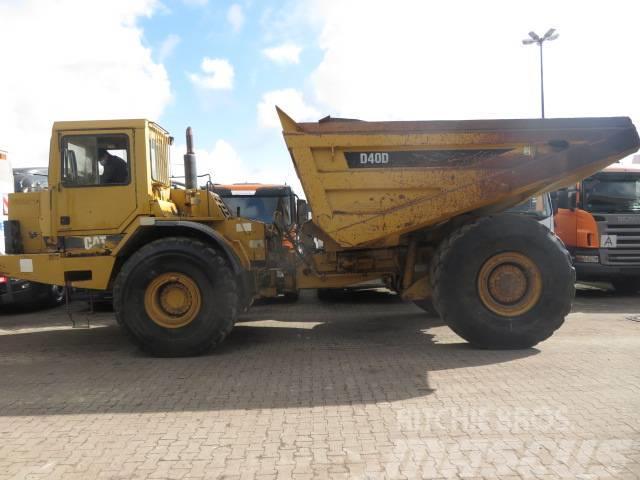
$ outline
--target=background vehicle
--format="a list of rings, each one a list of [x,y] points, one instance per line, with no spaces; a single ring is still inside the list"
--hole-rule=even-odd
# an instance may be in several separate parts
[[[628,165],[616,163],[585,179],[569,189],[562,190],[556,194],[559,207],[555,216],[556,231],[572,253],[578,279],[584,281],[610,281],[616,290],[622,293],[634,293],[640,291],[640,160],[639,163]]]
[[[553,208],[550,193],[545,193],[530,198],[521,204],[511,208],[509,212],[517,213],[530,216],[534,218],[551,231],[555,231]]]
[[[12,175],[11,166],[7,156],[7,152],[3,150],[0,150],[0,197],[2,201],[2,209],[0,212],[2,215],[2,221],[7,220],[8,216],[8,207],[9,203],[8,196],[10,192],[13,192]],[[2,240],[2,244],[0,246],[0,252],[4,254],[4,224],[0,228],[0,240]]]
[[[295,237],[297,229],[296,220],[293,215],[296,210],[297,197],[289,185],[250,183],[237,183],[235,184],[214,184],[209,188],[222,199],[233,215],[263,222],[268,224],[276,222],[276,215],[280,215],[280,220],[287,233],[283,240],[283,246],[290,251],[291,256],[295,256],[293,241],[289,237]],[[277,295],[282,295],[285,299],[293,301],[298,300],[299,292],[295,283],[295,270],[291,268],[293,261],[287,261],[284,265],[274,265],[275,280],[271,283],[275,285]]]
[[[40,283],[9,277],[5,275],[0,275],[0,305],[23,304],[33,304],[56,305],[61,303],[64,299],[64,288],[59,286]],[[4,222],[8,217],[8,195],[15,190],[14,178],[7,152],[0,150],[0,195],[2,199],[2,226],[0,226],[0,254],[4,253],[5,244],[4,239]],[[24,182],[15,180],[16,185],[27,185],[27,179],[25,174]],[[45,176],[45,188],[46,186],[46,174]],[[20,169],[26,171],[31,169]]]
[[[36,167],[34,168],[13,168],[14,190],[16,192],[27,192],[40,191],[46,189],[48,186],[48,167]]]
[[[295,221],[292,215],[296,207],[296,196],[289,185],[250,183],[239,183],[235,184],[213,184],[211,190],[221,197],[233,215],[248,218],[266,223],[273,223],[275,212],[281,212],[285,226],[294,226]]]
[[[113,291],[115,312],[119,323],[143,349],[157,355],[172,356],[200,354],[223,341],[234,325],[238,310],[254,298],[275,292],[272,268],[294,260],[296,288],[342,288],[378,280],[407,300],[432,299],[444,322],[472,344],[485,348],[527,348],[549,337],[563,322],[573,299],[575,274],[565,247],[549,230],[527,216],[500,213],[545,190],[564,187],[637,150],[640,143],[636,129],[628,118],[464,121],[460,122],[370,122],[324,119],[316,123],[297,123],[278,109],[286,142],[314,216],[309,222],[305,203],[297,202],[294,216],[300,226],[295,244],[299,260],[283,245],[287,225],[278,215],[272,224],[232,215],[223,200],[212,191],[198,188],[192,132],[187,128],[184,189],[171,188],[168,155],[171,136],[157,124],[143,119],[53,123],[49,168],[49,191],[10,194],[9,220],[5,224],[7,255],[0,257],[0,272],[30,280]],[[122,182],[104,182],[96,159],[101,149],[119,157],[127,164],[127,175]],[[323,249],[312,247],[321,239]]]

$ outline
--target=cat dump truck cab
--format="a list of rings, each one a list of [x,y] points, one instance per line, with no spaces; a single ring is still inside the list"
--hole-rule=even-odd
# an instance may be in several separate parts
[[[307,222],[304,208],[294,213],[300,226],[294,238],[296,255],[291,257],[283,246],[287,226],[280,221],[271,224],[233,215],[215,192],[198,189],[192,134],[188,128],[185,159],[186,188],[172,188],[169,173],[169,133],[149,120],[58,122],[52,128],[48,190],[9,195],[9,219],[5,225],[7,255],[0,257],[0,273],[35,281],[112,291],[118,322],[145,351],[161,356],[197,355],[222,342],[232,328],[239,310],[273,287],[272,266],[291,261],[297,288],[343,288],[378,279],[408,300],[432,299],[438,312],[453,330],[476,346],[487,348],[527,348],[548,337],[561,325],[572,303],[574,274],[567,251],[557,237],[529,217],[499,213],[539,193],[568,186],[638,149],[637,132],[628,118],[438,122],[372,122],[325,119],[315,123],[297,123],[279,110],[284,137],[314,216]]]

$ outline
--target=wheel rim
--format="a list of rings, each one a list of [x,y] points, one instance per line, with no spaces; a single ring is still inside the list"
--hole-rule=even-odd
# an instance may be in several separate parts
[[[478,275],[477,286],[479,297],[486,308],[500,316],[511,317],[519,316],[531,310],[539,301],[542,291],[542,277],[539,269],[530,258],[522,254],[514,252],[504,252],[491,257],[483,264]]]
[[[178,328],[186,326],[194,320],[201,308],[201,293],[196,283],[189,277],[183,273],[169,272],[156,277],[147,287],[145,293],[145,309],[148,316],[158,325],[165,328]]]

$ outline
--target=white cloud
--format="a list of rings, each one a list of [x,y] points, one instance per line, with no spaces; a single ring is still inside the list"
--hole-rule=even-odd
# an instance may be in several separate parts
[[[281,45],[264,49],[263,54],[268,58],[278,64],[286,64],[288,63],[299,64],[299,58],[302,48],[292,43],[286,43]]]
[[[640,63],[633,60],[640,49],[640,38],[636,33],[637,7],[634,2],[617,2],[606,4],[593,0],[567,1],[543,0],[534,3],[506,2],[498,0],[442,2],[427,2],[420,0],[398,0],[393,2],[314,0],[308,14],[322,23],[319,45],[324,54],[322,60],[309,79],[317,102],[323,105],[323,113],[369,119],[435,119],[515,117],[535,117],[540,115],[538,50],[533,46],[522,46],[521,41],[532,28],[541,34],[551,27],[555,27],[561,36],[544,47],[546,112],[549,117],[571,116],[630,115],[640,122],[640,98],[637,81],[640,76]],[[358,21],[364,10],[367,21]]]
[[[242,27],[245,21],[245,17],[243,11],[242,6],[238,4],[232,4],[229,8],[227,12],[227,19],[230,24],[235,32],[238,32]]]
[[[280,123],[275,108],[276,105],[283,109],[284,111],[297,121],[316,120],[321,116],[317,109],[307,104],[304,99],[302,92],[292,88],[284,89],[267,92],[263,95],[261,100],[257,107],[258,121],[260,126],[268,128],[280,128]]]
[[[197,6],[199,7],[204,6],[208,4],[208,0],[182,0],[184,4],[188,5],[189,6]]]
[[[201,175],[209,173],[214,183],[236,183],[247,182],[283,184],[291,185],[295,192],[302,192],[302,188],[289,159],[285,156],[281,162],[267,162],[263,160],[252,166],[244,160],[233,145],[223,139],[218,139],[211,149],[195,148],[197,163],[197,173]],[[171,152],[172,164],[172,176],[184,176],[183,156],[187,148],[183,145],[174,145]],[[207,180],[200,178],[200,184],[204,184]]]
[[[56,120],[141,117],[157,119],[171,98],[170,85],[166,70],[152,60],[151,51],[143,45],[143,33],[137,22],[141,16],[151,16],[158,4],[151,0],[116,0],[109,3],[109,8],[101,9],[98,22],[94,3],[81,0],[64,0],[56,2],[45,0],[33,0],[29,2],[0,2],[4,48],[0,48],[0,63],[3,72],[0,76],[0,103],[2,110],[0,117],[0,148],[6,148],[14,166],[47,165],[51,123]]]
[[[205,89],[229,89],[233,88],[234,68],[227,59],[214,59],[205,57],[201,64],[202,73],[197,74],[193,73],[189,75],[190,80],[196,85]]]
[[[175,34],[169,34],[163,41],[160,46],[158,50],[158,58],[160,62],[163,62],[172,55],[176,47],[181,42],[181,38]]]

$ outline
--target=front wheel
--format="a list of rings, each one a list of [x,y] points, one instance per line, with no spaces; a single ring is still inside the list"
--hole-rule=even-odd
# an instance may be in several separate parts
[[[142,349],[156,356],[187,356],[200,354],[221,343],[233,327],[237,314],[238,297],[236,283],[230,268],[218,252],[202,242],[188,238],[173,237],[154,241],[142,248],[129,258],[118,275],[113,289],[114,307],[118,321]]]
[[[460,228],[443,241],[436,251],[432,263],[431,274],[434,302],[437,311],[452,330],[475,346],[486,348],[514,349],[531,347],[551,336],[562,324],[570,309],[575,292],[575,272],[568,253],[560,240],[549,230],[532,219],[515,214],[503,214],[484,218]]]

